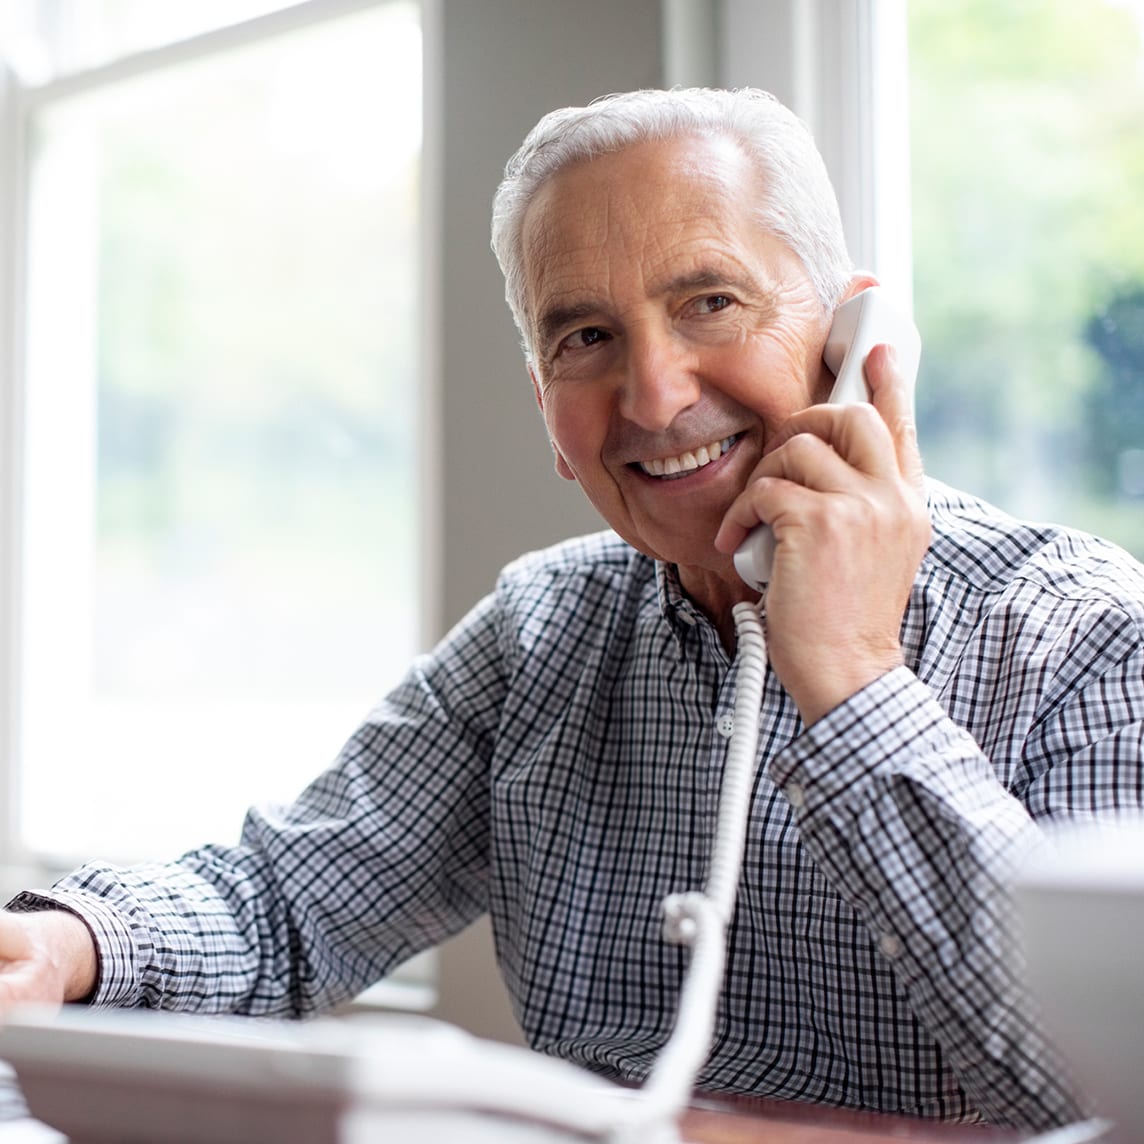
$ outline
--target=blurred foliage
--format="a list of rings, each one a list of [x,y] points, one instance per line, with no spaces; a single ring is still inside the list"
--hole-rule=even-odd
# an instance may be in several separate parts
[[[1086,342],[1100,355],[1102,367],[1085,400],[1087,439],[1086,460],[1106,496],[1114,497],[1120,491],[1135,497],[1144,496],[1144,284],[1113,299],[1088,321],[1085,331]]]
[[[1139,224],[1144,175],[1144,61],[1139,24],[1130,6],[1110,0],[909,0],[909,15],[916,315],[925,340],[917,412],[929,472],[1024,514],[1057,519],[1106,533],[1144,556],[1144,507],[1138,490],[1115,481],[1121,451],[1144,445],[1126,440],[1128,419],[1110,433],[1109,401],[1140,400],[1144,374],[1114,365],[1093,338],[1094,322],[1144,289],[1144,228]]]

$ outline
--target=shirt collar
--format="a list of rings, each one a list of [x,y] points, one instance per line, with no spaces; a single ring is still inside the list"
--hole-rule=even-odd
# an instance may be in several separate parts
[[[656,575],[657,593],[660,609],[668,623],[673,635],[682,649],[683,641],[689,631],[699,623],[702,617],[699,611],[683,590],[679,577],[677,565],[656,561]]]

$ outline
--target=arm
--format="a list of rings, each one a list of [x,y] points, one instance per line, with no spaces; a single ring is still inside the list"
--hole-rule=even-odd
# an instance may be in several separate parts
[[[1058,773],[1059,812],[1076,813],[1080,787],[1076,769],[1090,753],[1117,757],[1111,731],[1097,728],[1103,711],[1114,710],[1137,761],[1144,696],[1139,663],[1103,661],[1090,690],[1068,676],[1078,662],[1076,632],[1066,631],[1049,666],[1013,642],[1020,620],[1033,633],[1062,594],[1054,584],[1043,594],[1032,584],[1026,611],[1000,617],[977,659],[966,655],[957,702],[941,701],[905,665],[900,624],[929,533],[918,521],[921,469],[907,396],[888,355],[876,349],[866,363],[873,407],[815,407],[793,418],[775,438],[748,488],[728,513],[718,545],[730,552],[756,519],[772,521],[779,542],[766,606],[772,667],[798,705],[808,730],[773,763],[772,778],[788,792],[803,842],[839,893],[859,912],[923,1022],[974,1103],[992,1120],[1042,1128],[1080,1115],[1061,1062],[1039,1027],[1012,933],[1011,883],[1015,868],[1041,836],[1028,811],[1037,805],[1037,781],[1026,787],[1024,775]],[[939,687],[962,670],[947,631],[925,654],[944,658],[932,668]],[[1071,705],[1080,737],[1067,744],[1049,731],[1056,711]],[[1012,699],[1011,734],[981,749]],[[933,583],[916,614],[933,613],[948,589]],[[1140,792],[1126,784],[1108,798],[1138,805]],[[990,661],[996,647],[1010,649],[1009,676]],[[1002,580],[982,585],[973,602],[1000,594]]]
[[[1067,537],[1054,537],[1044,557],[1024,566],[1002,594],[990,592],[983,612],[934,564],[911,613],[911,629],[925,609],[920,601],[954,594],[945,616],[931,615],[947,638],[954,613],[967,625],[967,639],[953,638],[958,660],[952,666],[937,638],[924,648],[918,670],[934,690],[903,668],[880,680],[811,728],[777,760],[772,773],[794,802],[804,843],[841,894],[857,909],[928,1030],[976,1104],[997,1121],[1040,1127],[1080,1116],[1063,1064],[1039,1027],[1036,1007],[1025,986],[1021,953],[1014,935],[1013,873],[1029,849],[1041,844],[1040,821],[1074,819],[1144,806],[1144,631],[1140,571],[1127,557]],[[1028,528],[1010,535],[1012,553],[1036,551],[1037,536]],[[1004,548],[1004,531],[983,532],[979,544]]]
[[[992,767],[969,735],[955,726],[925,687],[904,667],[886,676],[820,721],[776,760],[771,773],[792,801],[803,841],[824,873],[867,922],[873,941],[901,981],[920,1020],[926,1025],[973,1102],[994,1122],[1039,1128],[1069,1122],[1083,1115],[1067,1085],[1065,1068],[1037,1023],[1036,1010],[1026,989],[1012,925],[1011,879],[1015,869],[1041,835],[1023,806],[1001,786]]]
[[[488,827],[486,762],[503,689],[494,610],[489,602],[479,608],[372,713],[331,766],[288,808],[256,808],[248,816],[240,846],[197,849],[174,863],[126,868],[89,864],[61,881],[47,897],[82,916],[96,938],[100,968],[91,1001],[98,1005],[145,1006],[213,1012],[298,1015],[319,1011],[360,992],[404,958],[460,929],[484,909]]]

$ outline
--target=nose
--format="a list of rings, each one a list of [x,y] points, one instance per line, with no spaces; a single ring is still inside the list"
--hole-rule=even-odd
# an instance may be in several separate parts
[[[668,332],[641,328],[629,335],[618,408],[623,417],[646,430],[657,431],[668,428],[678,414],[696,403],[700,397],[700,387],[691,356]]]

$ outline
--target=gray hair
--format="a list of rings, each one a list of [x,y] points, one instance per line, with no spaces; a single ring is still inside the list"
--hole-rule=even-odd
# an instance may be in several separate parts
[[[506,299],[522,337],[526,358],[533,359],[523,248],[523,223],[528,206],[541,186],[564,167],[639,143],[693,135],[722,135],[736,140],[765,176],[763,197],[757,214],[761,225],[781,239],[802,260],[825,310],[834,310],[850,279],[854,268],[846,247],[836,197],[821,157],[805,124],[771,94],[757,89],[724,90],[695,88],[669,90],[641,90],[602,97],[586,107],[566,107],[543,116],[508,163],[493,202],[492,245],[505,278]]]

